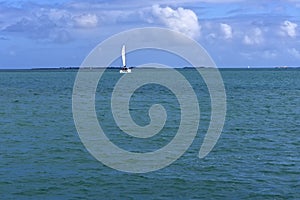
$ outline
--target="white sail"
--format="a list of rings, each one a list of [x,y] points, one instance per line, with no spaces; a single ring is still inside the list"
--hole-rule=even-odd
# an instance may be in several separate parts
[[[125,50],[125,45],[123,45],[121,53],[122,58],[122,62],[123,66],[121,70],[120,68],[120,73],[131,73],[131,69],[126,67],[126,63],[125,54],[126,53]]]
[[[123,67],[126,66],[125,53],[125,45],[123,45],[122,50],[122,54],[121,52],[122,58]]]

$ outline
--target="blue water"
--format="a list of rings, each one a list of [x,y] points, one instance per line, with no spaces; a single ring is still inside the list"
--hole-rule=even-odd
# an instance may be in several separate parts
[[[210,115],[210,103],[209,94],[203,80],[191,69],[179,70],[192,84],[200,102],[201,120],[197,136],[190,148],[182,157],[169,166],[158,171],[141,174],[120,172],[105,166],[88,153],[80,140],[75,127],[72,114],[72,91],[77,70],[13,71],[0,71],[0,199],[175,199],[300,199],[300,69],[253,69],[243,70],[225,69],[221,70],[227,97],[227,113],[225,125],[221,137],[212,152],[202,160],[198,158],[198,152],[209,123]],[[96,103],[97,116],[101,125],[113,142],[127,150],[143,152],[156,150],[172,139],[180,121],[180,112],[176,98],[168,89],[154,84],[145,86],[136,91],[130,104],[132,117],[139,125],[146,125],[149,121],[147,110],[143,109],[155,102],[164,105],[168,113],[167,125],[158,136],[149,141],[144,141],[121,134],[113,121],[109,106],[109,96],[114,84],[121,76],[115,69],[106,72],[97,89],[96,101],[101,103]]]

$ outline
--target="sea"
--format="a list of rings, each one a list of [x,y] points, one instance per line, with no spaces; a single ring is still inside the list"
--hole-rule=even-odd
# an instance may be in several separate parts
[[[210,93],[203,79],[195,69],[177,69],[192,85],[198,100],[200,111],[199,127],[195,138],[185,153],[179,158],[169,165],[157,170],[144,173],[126,172],[112,168],[97,160],[86,148],[78,134],[72,113],[72,96],[74,84],[78,70],[74,69],[16,70],[0,70],[0,199],[135,199],[300,199],[300,68],[276,69],[261,68],[239,69],[228,68],[219,70],[222,77],[226,94],[227,111],[223,130],[218,141],[210,153],[204,158],[198,158],[199,150],[211,120],[211,104]],[[114,120],[111,110],[110,97],[115,85],[120,78],[125,75],[114,69],[107,69],[99,81],[95,96],[95,109],[99,124],[109,139],[121,148],[130,151],[143,153],[157,150],[172,141],[180,125],[180,106],[175,94],[166,87],[156,84],[147,84],[137,89],[131,97],[130,112],[133,121],[142,127],[150,123],[148,112],[151,105],[160,104],[165,108],[167,115],[165,126],[158,135],[148,138],[135,138],[122,132]],[[155,71],[160,74],[160,68]]]

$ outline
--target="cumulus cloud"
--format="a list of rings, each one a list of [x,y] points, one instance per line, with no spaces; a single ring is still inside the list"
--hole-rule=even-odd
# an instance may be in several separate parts
[[[74,18],[75,24],[77,27],[86,28],[93,28],[97,27],[98,23],[98,17],[94,14],[82,14],[84,15],[75,16]]]
[[[296,29],[298,25],[295,23],[291,22],[287,20],[285,21],[284,21],[280,28],[281,28],[281,30],[284,35],[288,35],[288,36],[293,38],[296,37]]]
[[[71,11],[68,11],[64,9],[52,8],[48,9],[41,9],[41,11],[43,14],[48,16],[50,20],[52,20],[58,26],[63,28],[72,27],[74,24],[73,18],[76,13],[72,13]]]
[[[257,45],[263,43],[264,40],[262,32],[260,28],[256,28],[248,34],[245,35],[243,41],[244,44],[249,45]]]
[[[60,30],[53,32],[51,35],[52,40],[53,42],[62,44],[63,43],[67,43],[73,40],[72,39],[72,38],[69,32],[65,30]]]
[[[223,34],[225,39],[231,39],[233,36],[232,31],[232,27],[230,25],[223,23],[220,24],[221,31]]]
[[[178,9],[173,9],[169,7],[160,7],[159,5],[156,5],[152,6],[152,12],[153,16],[159,19],[159,21],[167,27],[176,31],[178,31],[190,37],[195,39],[199,37],[200,35],[201,26],[199,25],[197,16],[193,11],[189,9],[185,9],[181,7],[177,8]]]
[[[277,51],[273,50],[266,50],[262,53],[262,57],[268,59],[272,59],[277,57]]]
[[[293,48],[289,49],[288,48],[288,53],[294,57],[298,59],[300,59],[300,53],[297,49]]]

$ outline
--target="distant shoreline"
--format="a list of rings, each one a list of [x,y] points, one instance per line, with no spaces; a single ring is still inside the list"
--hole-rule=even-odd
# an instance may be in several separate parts
[[[121,68],[119,67],[106,67],[108,68],[102,67],[39,67],[35,68],[16,68],[12,69],[6,68],[0,69],[0,73],[2,71],[63,71],[76,70],[83,69],[90,70],[107,69],[118,70]],[[269,67],[265,66],[267,67],[253,67],[249,68],[245,67],[217,67],[217,69],[222,70],[257,70],[276,69],[281,70],[296,69],[300,69],[300,67],[295,66],[289,67],[285,66],[273,67]],[[212,67],[175,67],[172,69],[180,69],[178,70],[185,69],[208,69]],[[140,68],[131,67],[129,68],[142,69],[169,69],[167,68],[158,68],[154,67]]]

